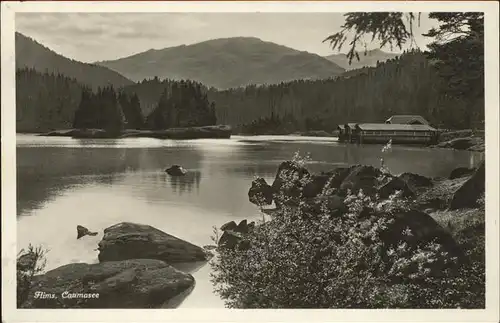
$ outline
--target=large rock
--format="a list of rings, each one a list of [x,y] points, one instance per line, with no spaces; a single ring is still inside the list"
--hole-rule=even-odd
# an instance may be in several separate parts
[[[229,222],[222,226],[221,229],[223,233],[219,239],[218,243],[218,247],[226,248],[230,249],[234,249],[238,247],[241,248],[241,244],[245,243],[244,236],[248,233],[255,228],[255,222],[248,223],[246,219],[241,221],[237,226],[234,221]]]
[[[310,198],[315,197],[320,194],[321,194],[325,186],[328,182],[330,178],[333,174],[329,173],[322,173],[320,174],[315,174],[310,176],[310,178],[303,188],[302,195],[302,197],[306,198]]]
[[[475,172],[475,169],[471,168],[463,167],[460,167],[453,169],[449,176],[449,178],[450,180],[462,177],[471,175],[472,174]]]
[[[114,261],[95,264],[75,263],[62,266],[35,277],[32,287],[28,296],[22,307],[27,308],[156,308],[160,307],[174,297],[186,291],[194,286],[194,278],[190,275],[177,270],[160,260],[146,259],[133,259],[121,261]]]
[[[401,179],[397,177],[393,177],[385,184],[378,189],[378,193],[381,198],[387,198],[391,195],[395,193],[397,191],[401,191],[402,193],[402,197],[413,197],[415,194],[409,187],[407,183]]]
[[[345,178],[340,186],[340,190],[343,194],[350,188],[351,192],[357,194],[362,189],[365,194],[370,195],[374,194],[378,185],[378,178],[382,174],[380,170],[372,166],[356,165],[351,170],[348,176]]]
[[[433,183],[431,179],[417,174],[407,172],[400,175],[399,174],[399,178],[405,182],[411,190],[415,192],[420,190],[421,189],[430,187],[434,184]]]
[[[181,166],[178,165],[174,165],[167,169],[166,170],[167,174],[171,175],[172,176],[183,176],[187,174],[187,170],[185,169]]]
[[[484,139],[480,138],[482,137],[476,137],[472,136],[470,137],[460,138],[456,138],[448,141],[442,142],[437,145],[437,147],[442,148],[450,148],[460,150],[466,150],[470,148],[484,143]]]
[[[485,190],[485,163],[483,162],[480,166],[475,172],[455,193],[451,201],[450,205],[450,209],[474,208],[478,206],[477,200],[484,194]]]
[[[80,225],[77,225],[77,239],[83,238],[82,237],[87,235],[91,236],[95,236],[99,233],[95,232],[92,232],[88,230],[89,229]]]
[[[143,258],[155,259],[162,260],[168,263],[172,263],[198,261],[203,261],[207,259],[204,250],[197,246],[166,233],[151,226],[126,222],[123,222],[105,229],[103,238],[99,243],[99,261],[110,261]]]
[[[307,184],[310,175],[307,169],[301,166],[299,166],[295,163],[291,161],[284,161],[278,168],[277,173],[274,181],[272,185],[274,199],[277,206],[279,208],[282,195],[288,199],[295,200],[301,196],[303,187]]]
[[[429,215],[423,212],[416,210],[402,210],[398,212],[394,212],[394,222],[388,226],[387,230],[381,235],[382,240],[389,245],[395,246],[400,242],[406,242],[410,248],[415,248],[431,242],[434,242],[440,245],[448,252],[456,256],[461,256],[462,252],[458,245],[450,234],[443,228]]]
[[[248,193],[249,201],[254,204],[261,206],[262,205],[268,205],[272,204],[273,198],[273,188],[268,184],[264,178],[258,178],[252,181],[252,185]]]

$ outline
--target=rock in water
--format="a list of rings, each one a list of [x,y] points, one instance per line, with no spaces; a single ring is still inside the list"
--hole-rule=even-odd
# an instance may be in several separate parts
[[[92,236],[96,236],[97,234],[97,232],[92,232],[87,229],[87,228],[80,225],[78,225],[77,228],[77,239],[81,239],[80,238],[87,235]]]
[[[185,169],[181,166],[178,165],[174,165],[167,169],[166,170],[167,174],[171,175],[172,176],[183,176],[187,174],[187,170]]]
[[[249,201],[254,204],[259,206],[264,205],[268,205],[272,204],[273,198],[273,191],[272,187],[268,184],[264,178],[258,178],[252,181],[252,185],[248,192]]]
[[[190,275],[177,270],[160,260],[146,259],[132,259],[123,261],[114,261],[95,264],[74,263],[59,267],[39,276],[34,276],[34,285],[22,307],[28,308],[160,308],[164,303],[192,287],[195,279]],[[55,298],[39,297],[43,295],[48,297],[54,294]]]
[[[450,209],[474,208],[478,206],[477,200],[484,194],[485,190],[485,163],[483,162],[480,166],[475,172],[455,193],[451,201],[450,205]]]
[[[99,243],[99,261],[111,261],[143,258],[156,259],[171,263],[198,261],[206,261],[205,251],[201,248],[188,242],[168,234],[151,226],[126,222],[123,222],[105,229],[103,238]]]

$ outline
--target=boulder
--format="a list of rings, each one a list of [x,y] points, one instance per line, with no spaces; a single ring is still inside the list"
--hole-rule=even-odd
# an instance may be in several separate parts
[[[450,209],[454,209],[473,208],[478,206],[477,200],[482,197],[485,192],[485,165],[484,160],[479,168],[473,174],[454,194],[450,204]]]
[[[91,236],[95,236],[99,233],[95,232],[92,232],[87,229],[87,228],[80,225],[77,225],[77,239],[81,239],[80,238],[87,235]]]
[[[123,222],[105,229],[103,238],[99,243],[99,261],[111,261],[142,258],[156,259],[171,263],[198,261],[203,261],[207,259],[204,250],[197,246],[166,233],[151,226],[126,222]]]
[[[45,274],[34,277],[33,284],[26,301],[22,304],[22,308],[158,308],[174,297],[188,290],[194,286],[194,278],[190,275],[180,271],[159,260],[149,259],[131,259],[122,261],[113,261],[95,264],[75,263],[65,265],[49,271]]]
[[[475,169],[473,169],[465,167],[460,167],[453,169],[449,176],[449,179],[454,179],[466,176],[468,176],[474,173],[475,171]]]
[[[248,228],[248,224],[246,218],[244,221],[243,219],[233,231],[245,234],[246,232],[247,234],[249,230]]]
[[[320,173],[322,174],[317,174],[311,175],[309,180],[307,182],[303,188],[302,195],[302,197],[307,198],[311,198],[315,197],[320,194],[321,194],[325,186],[328,182],[330,178],[333,174],[329,173]]]
[[[433,181],[429,178],[416,174],[407,172],[400,175],[399,174],[399,178],[405,182],[412,191],[418,191],[419,189],[431,187],[433,185]]]
[[[220,229],[223,231],[230,230],[234,230],[237,226],[237,225],[234,221],[230,221],[230,222],[225,223],[227,224],[222,225]]]
[[[356,166],[352,166],[354,167],[341,167],[337,168],[328,174],[332,174],[331,175],[327,183],[324,188],[325,190],[332,189],[339,189],[342,183],[345,179]]]
[[[248,193],[249,200],[250,202],[259,206],[264,205],[268,205],[272,204],[273,198],[273,191],[272,187],[268,184],[264,178],[258,178],[252,181],[252,185]]]
[[[272,185],[273,193],[274,200],[278,208],[281,202],[281,194],[292,201],[297,199],[301,196],[303,188],[307,182],[310,174],[304,167],[300,166],[295,163],[291,161],[282,162],[278,168],[276,176],[274,181]]]
[[[242,234],[238,232],[227,230],[229,231],[225,231],[219,239],[218,243],[218,247],[220,247],[230,249],[235,249],[240,241],[242,240]]]
[[[425,245],[430,242],[434,242],[440,244],[446,251],[455,256],[462,256],[462,251],[451,235],[443,228],[429,215],[423,212],[416,210],[401,210],[394,212],[394,222],[388,226],[386,230],[381,234],[381,238],[386,244],[394,246],[401,241],[406,242],[410,248],[414,248]],[[409,232],[405,231],[409,229]]]
[[[174,165],[167,169],[166,170],[167,174],[171,175],[172,176],[183,176],[187,174],[187,170],[185,169],[181,166],[178,165]]]
[[[407,183],[401,179],[397,177],[393,177],[387,183],[383,185],[378,189],[378,193],[381,198],[387,198],[391,195],[395,193],[397,191],[401,191],[402,193],[402,197],[408,198],[409,197],[413,197],[415,194],[409,187]]]
[[[357,165],[353,166],[349,174],[343,181],[340,186],[340,190],[344,195],[349,188],[353,194],[354,193],[357,194],[361,188],[366,195],[371,195],[375,193],[378,185],[378,177],[382,174],[380,170],[371,166]]]
[[[344,202],[344,198],[337,195],[331,195],[329,196],[322,196],[307,200],[302,206],[302,211],[310,215],[315,216],[322,214],[324,210],[328,211],[330,215],[339,216],[348,211],[348,209]]]

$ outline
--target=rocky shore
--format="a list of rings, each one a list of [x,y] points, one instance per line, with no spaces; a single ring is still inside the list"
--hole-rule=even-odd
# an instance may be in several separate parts
[[[479,152],[485,152],[485,135],[484,131],[477,131],[475,132],[469,129],[470,130],[464,130],[448,132],[441,133],[439,137],[439,143],[432,147],[439,148],[446,148],[460,150],[465,150]]]
[[[218,125],[216,126],[193,127],[179,128],[173,128],[162,130],[125,130],[118,133],[111,133],[101,129],[75,129],[57,130],[41,134],[41,136],[50,136],[69,137],[83,139],[87,138],[94,139],[106,139],[129,138],[145,138],[168,139],[180,140],[189,139],[230,139],[232,131],[230,126],[222,125]]]
[[[452,213],[462,209],[475,210],[484,215],[484,204],[480,205],[482,198],[484,203],[485,183],[485,166],[484,162],[476,169],[458,168],[452,171],[448,178],[431,178],[411,173],[404,173],[397,176],[385,173],[372,166],[358,165],[337,168],[330,171],[317,174],[310,173],[306,168],[288,160],[279,166],[274,182],[270,186],[264,178],[258,178],[253,181],[248,193],[249,202],[261,206],[275,204],[276,208],[264,211],[274,217],[279,217],[286,208],[296,208],[302,216],[317,217],[327,208],[329,215],[340,216],[347,212],[346,197],[349,193],[361,190],[366,196],[370,196],[382,202],[391,198],[405,203],[405,208],[394,215],[395,221],[392,227],[387,230],[386,238],[393,242],[403,239],[414,244],[418,244],[433,240],[438,241],[451,253],[459,255],[463,253],[447,228],[447,224],[442,221],[448,213]],[[219,241],[219,247],[244,248],[249,247],[244,235],[255,227],[255,223],[248,224],[244,220],[238,225],[231,221],[220,228],[224,232]],[[409,227],[415,234],[410,239],[404,236],[403,231]],[[365,209],[366,214],[369,218],[373,210]]]
[[[29,291],[21,306],[23,308],[157,308],[167,306],[170,300],[186,297],[195,284],[194,276],[176,269],[171,265],[176,263],[205,262],[211,257],[210,252],[148,225],[125,222],[104,229],[104,235],[98,246],[98,264],[71,263],[33,277]],[[79,226],[78,232],[87,229]],[[23,270],[18,263],[18,273]]]

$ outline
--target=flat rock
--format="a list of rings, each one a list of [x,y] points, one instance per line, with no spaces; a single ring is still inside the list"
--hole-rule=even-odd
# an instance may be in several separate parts
[[[111,261],[142,258],[156,259],[171,263],[198,261],[203,261],[207,259],[203,249],[195,245],[159,230],[151,226],[127,222],[123,222],[105,229],[103,238],[99,243],[99,261]]]
[[[27,299],[23,304],[22,308],[158,308],[171,299],[194,286],[194,278],[189,274],[184,273],[159,260],[147,259],[133,259],[121,261],[113,261],[95,264],[75,263],[62,266],[35,277],[34,282]],[[70,298],[74,294],[80,294],[78,298]],[[39,297],[42,295],[54,297]]]

